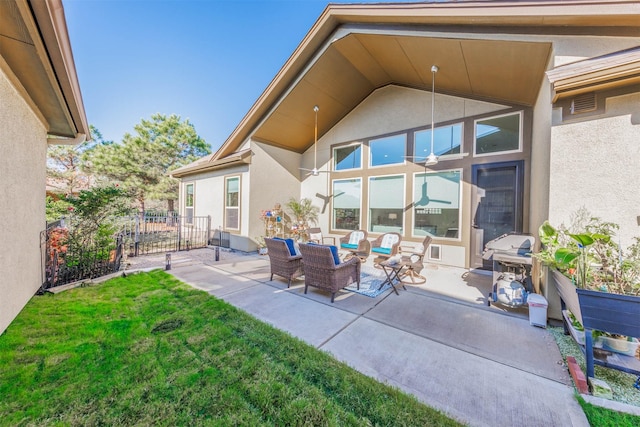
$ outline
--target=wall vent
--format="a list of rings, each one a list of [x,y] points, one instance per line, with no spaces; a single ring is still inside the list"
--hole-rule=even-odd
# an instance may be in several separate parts
[[[587,93],[581,94],[573,98],[571,105],[571,114],[577,114],[594,111],[596,110],[596,97],[595,92],[591,92]]]
[[[433,260],[440,261],[441,259],[441,245],[430,244],[429,248],[429,252],[428,259]]]

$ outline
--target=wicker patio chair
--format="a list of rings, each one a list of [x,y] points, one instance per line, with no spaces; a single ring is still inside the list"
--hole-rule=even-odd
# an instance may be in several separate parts
[[[420,274],[424,267],[424,258],[429,247],[432,241],[432,236],[426,236],[422,243],[412,250],[401,250],[402,261],[409,263],[406,271],[401,279],[403,283],[411,284],[415,285],[425,283],[427,278]]]
[[[291,255],[287,245],[285,241],[269,238],[265,238],[264,240],[268,249],[267,253],[270,261],[271,275],[270,280],[273,280],[273,275],[276,274],[288,280],[288,284],[287,287],[290,287],[292,279],[302,276],[304,272],[302,260],[302,255]]]
[[[320,244],[328,244],[335,245],[335,237],[328,236],[324,236],[320,228],[310,228],[307,230],[309,242]]]
[[[398,254],[402,240],[400,233],[390,232],[380,235],[378,238],[371,242],[371,251],[376,257],[374,260],[374,264],[378,264]]]
[[[329,246],[302,243],[300,246],[305,272],[305,295],[310,285],[331,292],[331,301],[333,304],[336,292],[355,282],[359,290],[360,282],[361,262],[359,258],[355,257],[336,265],[335,259]]]
[[[357,256],[363,262],[365,262],[370,253],[370,243],[367,238],[369,234],[364,230],[355,230],[340,238],[340,249],[348,251],[348,254],[344,256],[345,261],[352,257]]]

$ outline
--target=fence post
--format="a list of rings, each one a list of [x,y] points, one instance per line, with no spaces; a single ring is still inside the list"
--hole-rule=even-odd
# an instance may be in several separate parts
[[[211,226],[211,217],[209,214],[207,217],[207,225],[206,240],[206,244],[208,245],[210,244],[210,240],[211,234],[210,236]]]
[[[134,251],[134,256],[138,256],[139,247],[140,231],[140,223],[139,225],[140,220],[139,215],[135,215],[135,230]]]
[[[178,219],[177,241],[177,250],[180,251],[181,249],[181,242],[182,226],[182,222],[183,218],[181,215]]]

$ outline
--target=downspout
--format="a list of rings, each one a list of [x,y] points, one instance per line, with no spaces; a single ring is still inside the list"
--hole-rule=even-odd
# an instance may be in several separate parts
[[[78,133],[75,138],[71,138],[59,137],[51,136],[47,137],[47,144],[52,145],[76,145],[81,144],[86,141],[86,133]]]

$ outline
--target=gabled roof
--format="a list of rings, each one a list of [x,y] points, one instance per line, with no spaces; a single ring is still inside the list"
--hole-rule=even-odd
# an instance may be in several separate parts
[[[251,163],[251,157],[252,153],[250,149],[245,149],[220,159],[213,159],[213,155],[209,155],[189,164],[169,172],[169,176],[176,178],[182,178],[205,170],[209,171],[219,169],[226,168],[234,165],[247,164]]]
[[[89,135],[89,131],[71,48],[61,0],[0,0],[0,66],[31,105],[45,125],[49,135],[75,139],[80,134]]]
[[[560,66],[547,72],[554,93],[553,103],[559,99],[578,95],[582,93],[640,83],[640,47],[630,49],[580,61]]]
[[[635,1],[594,1],[590,0],[542,1],[475,1],[363,4],[329,4],[288,60],[221,147],[208,160],[214,162],[232,154],[250,137],[257,141],[301,153],[307,150],[314,142],[314,105],[319,105],[318,127],[319,137],[334,126],[376,89],[389,85],[397,85],[431,91],[431,65],[438,65],[440,69],[436,78],[436,92],[489,101],[527,105],[534,104],[550,58],[552,46],[538,37],[526,37],[544,34],[623,36],[640,36],[640,4]]]

